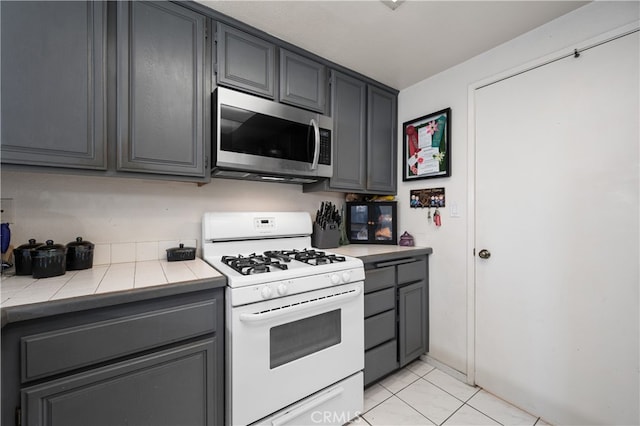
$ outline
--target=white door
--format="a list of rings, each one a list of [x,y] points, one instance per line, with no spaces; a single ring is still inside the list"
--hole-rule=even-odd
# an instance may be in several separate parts
[[[476,252],[484,248],[491,253],[488,259],[475,258],[476,314],[475,378],[478,385],[555,424],[638,424],[639,384],[639,77],[638,32],[582,52],[578,58],[569,57],[479,89],[475,91],[476,121]]]

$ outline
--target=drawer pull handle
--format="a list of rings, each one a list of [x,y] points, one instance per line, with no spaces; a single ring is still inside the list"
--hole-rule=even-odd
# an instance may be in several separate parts
[[[327,401],[339,397],[344,392],[344,388],[342,386],[329,390],[325,395],[321,395],[299,407],[297,407],[278,418],[272,420],[272,426],[279,426],[288,424],[297,417],[316,408]]]
[[[384,262],[377,263],[375,264],[377,268],[381,268],[383,267],[400,265],[404,264],[413,263],[417,261],[417,259],[413,258],[407,258],[403,259]]]
[[[316,307],[322,307],[334,304],[346,303],[352,299],[356,299],[362,292],[361,286],[356,288],[342,293],[327,296],[320,298],[302,302],[262,312],[252,313],[242,313],[239,317],[240,321],[247,323],[257,323],[277,319],[281,317],[306,311]]]

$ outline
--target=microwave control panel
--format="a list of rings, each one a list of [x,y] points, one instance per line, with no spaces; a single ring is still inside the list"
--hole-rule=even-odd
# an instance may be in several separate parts
[[[331,165],[331,134],[330,130],[324,129],[320,129],[320,145],[319,160],[319,164]]]

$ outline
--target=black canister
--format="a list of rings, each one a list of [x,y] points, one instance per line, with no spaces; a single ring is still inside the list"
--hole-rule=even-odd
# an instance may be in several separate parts
[[[94,247],[94,244],[88,241],[83,241],[82,237],[77,237],[76,241],[68,243],[66,246],[67,250],[66,259],[66,266],[67,270],[80,270],[92,268]]]
[[[45,278],[64,275],[66,271],[66,255],[67,249],[65,246],[58,244],[54,244],[52,240],[47,240],[45,245],[36,248],[32,253],[32,274],[34,278]]]
[[[167,261],[171,262],[173,261],[177,261],[194,260],[196,251],[195,247],[184,247],[184,244],[180,243],[178,247],[171,248],[166,250],[167,256]]]
[[[32,275],[32,254],[35,249],[43,245],[43,243],[39,243],[34,239],[29,239],[28,244],[24,244],[14,249],[13,253],[14,257],[15,271],[16,275]]]

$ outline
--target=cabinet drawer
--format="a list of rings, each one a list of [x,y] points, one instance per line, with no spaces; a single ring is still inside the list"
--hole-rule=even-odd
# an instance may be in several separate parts
[[[27,336],[21,338],[21,381],[25,382],[101,362],[216,331],[216,300],[207,300],[201,302],[152,311],[142,314],[104,321]]]
[[[395,293],[396,293],[394,288],[389,288],[380,291],[369,293],[364,296],[364,314],[365,318],[386,311],[395,307],[396,298]]]
[[[365,358],[364,381],[365,386],[371,383],[397,369],[398,365],[396,357],[397,341],[394,340],[365,352]]]
[[[415,262],[398,265],[398,284],[402,284],[422,280],[426,278],[427,272],[426,259],[423,258]]]
[[[395,315],[395,309],[372,317],[365,320],[365,350],[366,350],[395,337],[396,326]]]
[[[394,286],[395,282],[395,268],[392,266],[382,268],[366,270],[365,281],[364,286],[365,294],[374,291]]]

